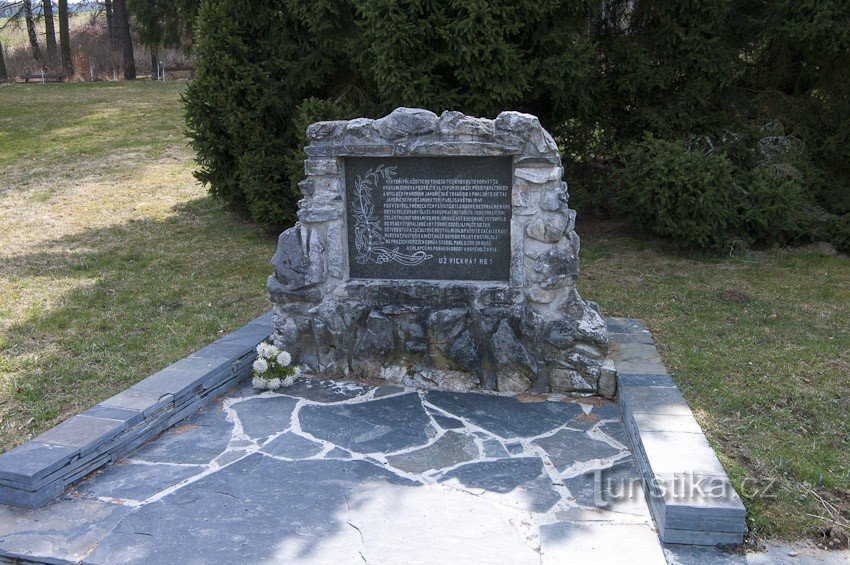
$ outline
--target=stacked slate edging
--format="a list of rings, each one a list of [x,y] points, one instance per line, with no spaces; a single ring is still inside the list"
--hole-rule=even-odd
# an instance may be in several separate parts
[[[71,484],[95,470],[124,456],[196,410],[250,375],[252,363],[256,357],[255,347],[273,332],[271,312],[257,318],[245,326],[147,378],[126,390],[65,421],[30,441],[0,456],[0,503],[31,508],[40,506],[59,495]]]
[[[662,540],[667,543],[703,545],[741,544],[746,531],[745,508],[677,386],[665,369],[649,332],[639,321],[625,318],[607,318],[606,323],[613,343],[612,354],[618,373],[618,399],[636,459],[645,483],[648,501]]]

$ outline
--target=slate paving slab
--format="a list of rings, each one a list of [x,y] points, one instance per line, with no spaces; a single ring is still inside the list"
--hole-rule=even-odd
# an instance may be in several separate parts
[[[605,509],[614,512],[641,516],[648,520],[649,516],[648,509],[643,500],[643,484],[635,463],[628,458],[622,461],[615,462],[605,469],[597,469],[579,474],[563,480],[565,485],[580,506],[587,508]]]
[[[91,561],[106,563],[144,562],[151,563],[217,563],[238,562],[257,563],[278,560],[280,546],[295,542],[304,543],[303,552],[307,554],[324,539],[350,527],[339,514],[345,511],[347,498],[353,497],[359,485],[366,482],[372,485],[411,483],[406,479],[362,461],[309,461],[287,462],[253,454],[240,461],[189,485],[177,492],[138,510],[121,522],[116,529],[93,553]]]
[[[315,456],[323,451],[324,447],[321,443],[315,442],[304,437],[290,432],[286,432],[270,441],[262,447],[262,452],[268,454],[291,459],[302,459]]]
[[[522,457],[518,458],[509,458],[465,464],[443,475],[439,480],[479,494],[492,493],[492,498],[528,511],[545,513],[561,500],[561,496],[543,467],[543,462],[539,458]]]
[[[503,438],[528,437],[538,435],[557,428],[582,413],[581,407],[574,403],[548,402],[522,402],[514,397],[480,394],[457,393],[438,391],[429,391],[426,397],[428,402],[450,414],[457,415],[462,414],[469,422]]]
[[[234,405],[233,409],[237,414],[243,431],[249,438],[260,439],[282,431],[289,427],[291,414],[297,403],[296,399],[280,396],[273,396],[269,397],[255,397]]]
[[[163,433],[158,439],[143,446],[130,456],[134,459],[148,462],[202,464],[209,463],[225,450],[231,438],[232,423],[221,418],[218,426],[206,426],[190,423],[186,423],[170,429]]]
[[[418,473],[451,467],[461,463],[470,461],[479,457],[479,450],[472,437],[468,435],[450,431],[439,438],[432,444],[423,448],[387,458],[389,465],[406,472]]]
[[[27,509],[0,505],[0,556],[15,559],[77,563],[87,560],[93,547],[105,539],[109,533],[132,509],[127,506],[96,501],[59,498],[38,509]]]
[[[597,459],[607,459],[622,452],[603,441],[593,438],[587,433],[570,430],[562,430],[550,436],[534,440],[533,444],[541,447],[548,454],[551,461],[559,471],[564,471],[577,463]]]
[[[323,439],[346,448],[356,450],[363,453],[384,452],[388,453],[423,445],[436,435],[436,431],[421,404],[419,397],[415,392],[396,396],[383,397],[370,402],[324,406],[316,405],[306,405],[299,414],[302,429],[317,438]]]
[[[561,565],[571,563],[592,563],[596,565],[620,565],[624,563],[666,563],[666,559],[654,532],[642,525],[628,524],[605,524],[597,522],[564,522],[541,526],[541,564],[546,565]]]
[[[137,500],[145,500],[161,491],[199,473],[197,465],[160,465],[137,462],[124,461],[106,469],[97,476],[95,480],[86,481],[71,491],[74,495],[93,499],[106,498]]]
[[[635,476],[634,459],[624,444],[620,422],[608,403],[563,402],[554,397],[527,403],[513,397],[331,383],[303,377],[291,389],[259,393],[242,384],[116,464],[84,480],[63,497],[37,511],[0,506],[0,556],[74,563],[225,563],[506,563],[575,562],[581,547],[563,539],[593,539],[611,525],[622,527],[623,539],[661,549],[641,494],[613,505],[600,503],[592,473],[618,481]],[[647,551],[648,564],[661,554]],[[576,430],[576,418],[588,424]]]
[[[367,394],[374,389],[354,383],[340,383],[335,381],[319,380],[300,376],[286,391],[286,395],[324,403],[332,403],[347,400]],[[374,398],[404,392],[401,388],[389,386],[383,386],[373,392]]]

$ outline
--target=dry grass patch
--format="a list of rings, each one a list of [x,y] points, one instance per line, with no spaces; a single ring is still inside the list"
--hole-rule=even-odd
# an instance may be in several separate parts
[[[17,85],[0,89],[0,168],[0,303],[0,450],[12,447],[81,410],[117,392],[268,309],[263,286],[275,240],[223,210],[191,177],[192,161],[182,131],[181,84],[114,84]]]

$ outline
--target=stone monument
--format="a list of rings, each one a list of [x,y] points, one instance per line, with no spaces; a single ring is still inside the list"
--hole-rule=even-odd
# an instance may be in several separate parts
[[[275,309],[275,343],[290,352],[299,364],[320,375],[376,377],[408,385],[454,389],[615,395],[614,364],[607,360],[608,336],[596,304],[581,299],[576,289],[579,243],[556,143],[533,115],[504,111],[494,121],[448,111],[439,116],[423,109],[399,108],[384,118],[312,123],[307,132],[305,172],[297,224],[281,234],[267,286]]]

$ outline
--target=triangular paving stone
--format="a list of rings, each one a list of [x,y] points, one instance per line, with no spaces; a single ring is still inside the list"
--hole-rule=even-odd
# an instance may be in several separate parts
[[[531,443],[544,449],[557,469],[562,471],[577,463],[609,457],[620,453],[620,451],[601,441],[592,438],[584,432],[562,430],[552,435],[535,440]]]
[[[597,416],[601,420],[616,419],[618,420],[622,418],[620,407],[616,402],[602,402],[592,407],[591,414]]]
[[[308,405],[303,407],[298,415],[302,430],[317,438],[322,439],[351,450],[363,453],[381,452],[386,453],[407,449],[426,444],[436,433],[415,392],[361,403],[328,405]]]
[[[322,444],[315,442],[291,432],[286,432],[263,446],[261,451],[271,455],[280,456],[292,459],[302,459],[314,456],[321,452],[324,447]]]
[[[476,459],[479,455],[477,446],[470,436],[450,431],[432,444],[424,448],[400,455],[392,456],[387,458],[390,465],[401,470],[414,473],[420,473],[431,470],[445,468]]]
[[[792,563],[806,563],[805,558],[789,555],[787,549],[776,561],[767,553],[756,554],[732,553],[717,547],[674,544],[664,544],[664,551],[669,563],[678,563],[683,565],[698,564],[725,565],[748,565],[748,563],[760,563],[767,565],[785,562]],[[820,555],[816,562],[811,562],[810,565],[817,563],[821,565],[827,565],[844,563],[846,565],[846,561],[840,561],[841,557],[836,555],[837,559],[833,562],[827,559],[831,556],[828,552],[824,555]],[[758,557],[752,561],[748,560],[747,555]]]
[[[244,433],[253,439],[260,439],[285,430],[289,427],[292,412],[298,401],[287,396],[273,396],[269,397],[256,397],[232,404],[231,409],[235,411],[241,423]]]
[[[430,391],[426,398],[428,402],[456,416],[464,418],[478,426],[504,438],[527,437],[535,436],[559,427],[581,413],[583,409],[576,403],[548,402],[524,403],[512,397],[469,393],[456,393],[440,391]]]
[[[461,429],[466,426],[460,420],[453,418],[448,417],[441,415],[432,413],[432,416],[437,424],[437,425],[446,430]]]
[[[152,442],[145,444],[129,456],[133,459],[151,462],[166,462],[177,463],[206,464],[213,460],[227,449],[231,436],[232,424],[222,418],[218,420],[218,425],[183,424],[169,429]]]
[[[497,458],[510,457],[509,453],[504,445],[499,441],[492,439],[483,439],[482,443],[485,457]]]
[[[599,425],[597,429],[606,435],[628,448],[630,445],[630,441],[624,425],[620,420],[616,422],[607,422]]]
[[[486,495],[490,498],[521,510],[536,512],[546,512],[560,500],[560,495],[554,488],[551,480],[543,468],[542,461],[535,457],[521,457],[510,459],[500,459],[493,461],[474,462],[460,466],[442,475],[439,481],[477,494]]]

